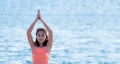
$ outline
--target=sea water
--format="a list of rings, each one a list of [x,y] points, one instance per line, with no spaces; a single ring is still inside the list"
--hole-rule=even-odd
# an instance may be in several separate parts
[[[50,57],[49,64],[120,64],[120,0],[39,0],[0,0],[0,64],[32,64],[32,56],[30,47],[27,38],[26,32],[28,28],[32,23],[35,19],[38,8],[40,8],[42,17],[43,19],[53,31],[53,35],[54,39],[53,40],[53,44]],[[32,33],[32,35],[35,41],[36,36],[35,35],[36,29],[39,27],[45,27],[40,23],[42,22],[38,21]]]

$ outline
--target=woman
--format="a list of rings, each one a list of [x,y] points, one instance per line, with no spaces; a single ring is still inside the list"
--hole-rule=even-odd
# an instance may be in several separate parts
[[[32,54],[33,64],[48,64],[49,56],[52,46],[53,36],[52,31],[42,19],[41,17],[40,10],[38,10],[37,16],[35,20],[28,29],[27,32],[27,36],[30,46],[32,50]],[[42,24],[43,24],[46,29],[46,30],[42,28],[38,28],[36,32],[36,41],[33,41],[33,39],[31,33],[34,27],[34,26],[38,20],[40,20]],[[47,34],[48,31],[48,36]],[[47,33],[46,31],[47,29]]]

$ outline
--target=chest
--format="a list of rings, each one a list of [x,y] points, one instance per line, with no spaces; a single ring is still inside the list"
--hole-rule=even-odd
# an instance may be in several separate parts
[[[46,47],[40,48],[36,47],[32,50],[32,54],[37,55],[42,55],[40,54],[44,55],[42,54],[48,54],[47,48]]]

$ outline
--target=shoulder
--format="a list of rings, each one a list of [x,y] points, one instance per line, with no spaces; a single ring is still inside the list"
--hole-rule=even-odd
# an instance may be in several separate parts
[[[46,46],[45,47],[50,54],[51,48],[50,47]]]
[[[31,49],[32,51],[36,48],[38,47],[34,44],[34,45]]]

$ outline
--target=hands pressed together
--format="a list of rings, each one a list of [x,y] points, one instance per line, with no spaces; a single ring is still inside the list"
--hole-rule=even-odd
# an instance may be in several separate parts
[[[38,9],[37,16],[36,15],[36,20],[42,20],[41,16],[40,9]]]

